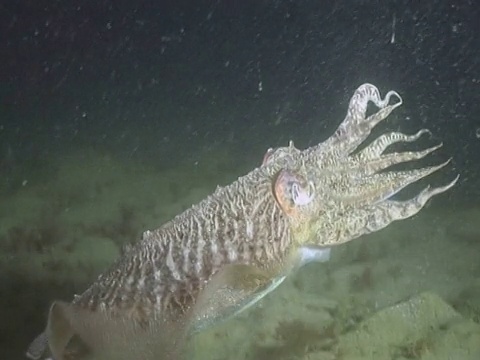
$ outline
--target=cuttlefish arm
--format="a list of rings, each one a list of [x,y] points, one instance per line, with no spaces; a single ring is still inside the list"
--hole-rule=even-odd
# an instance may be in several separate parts
[[[337,202],[336,210],[327,211],[328,203],[332,201],[332,197],[325,197],[325,203],[321,199],[321,193],[317,193],[313,184],[308,182],[300,173],[288,170],[282,171],[281,179],[289,184],[288,191],[282,192],[278,198],[278,202],[291,221],[295,240],[297,244],[303,245],[331,246],[341,244],[363,235],[377,231],[387,226],[394,221],[405,219],[417,214],[433,196],[444,192],[453,187],[458,180],[458,176],[449,183],[440,187],[433,188],[429,186],[413,198],[405,201],[388,200],[391,196],[407,185],[420,179],[442,168],[446,163],[440,165],[422,169],[399,172],[392,172],[375,176],[375,181],[360,189],[358,195],[351,191],[350,196],[339,197],[333,201]]]
[[[385,153],[389,146],[396,143],[408,143],[418,140],[421,136],[430,132],[424,128],[413,135],[393,132],[382,135],[361,150],[356,150],[368,136],[374,127],[403,102],[397,92],[391,91],[382,99],[376,87],[370,84],[364,84],[358,88],[349,104],[346,118],[331,138],[322,143],[303,152],[301,165],[282,170],[281,177],[289,184],[276,200],[288,216],[298,244],[302,245],[309,244],[324,246],[340,244],[385,227],[394,221],[410,217],[419,212],[430,198],[446,191],[455,185],[459,176],[446,185],[436,188],[427,188],[414,198],[404,201],[396,201],[391,198],[407,186],[420,180],[444,167],[449,161],[439,165],[412,170],[388,171],[391,166],[420,159],[440,148],[441,144],[419,151],[410,151]],[[366,111],[368,102],[373,102],[380,110],[367,117]],[[281,149],[283,153],[295,153],[291,146]],[[397,98],[398,102],[389,105],[392,98]]]
[[[343,155],[348,155],[354,151],[370,134],[373,128],[380,122],[388,117],[393,110],[402,105],[403,101],[399,94],[394,91],[390,91],[382,98],[376,86],[367,83],[360,86],[355,92],[350,101],[345,119],[343,121],[332,136],[324,142],[312,148],[311,151],[322,151],[333,152]],[[380,110],[366,118],[366,115],[368,102],[372,102]],[[389,104],[392,98],[396,98],[397,102],[393,104]]]

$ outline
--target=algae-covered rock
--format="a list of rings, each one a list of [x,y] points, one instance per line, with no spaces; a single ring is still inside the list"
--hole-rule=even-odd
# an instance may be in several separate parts
[[[463,320],[457,323],[452,323],[447,329],[436,331],[430,338],[429,348],[425,348],[424,353],[420,354],[422,360],[447,360],[451,359],[460,360],[476,360],[480,359],[480,325],[470,320]]]
[[[467,359],[480,358],[480,325],[465,319],[437,295],[432,293],[423,293],[406,301],[379,311],[364,321],[354,330],[340,337],[337,353],[341,354],[347,359]]]

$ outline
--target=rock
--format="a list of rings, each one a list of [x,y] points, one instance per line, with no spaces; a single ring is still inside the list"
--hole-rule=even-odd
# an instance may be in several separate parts
[[[340,337],[338,345],[338,353],[343,355],[345,359],[390,359],[394,358],[419,359],[471,359],[465,354],[480,354],[480,325],[464,318],[436,294],[427,292],[414,297],[406,301],[379,311],[364,321],[354,330]]]

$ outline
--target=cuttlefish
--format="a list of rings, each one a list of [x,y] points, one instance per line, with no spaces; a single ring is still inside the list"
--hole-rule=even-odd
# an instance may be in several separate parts
[[[414,142],[429,131],[423,129],[412,135],[396,132],[383,134],[358,151],[375,126],[388,117],[403,102],[397,91],[389,91],[382,99],[377,88],[370,84],[363,84],[355,92],[350,101],[345,119],[331,137],[315,146],[302,150],[297,149],[291,141],[288,146],[268,150],[259,167],[227,186],[218,188],[208,197],[155,230],[145,231],[141,239],[92,284],[83,294],[75,296],[71,302],[56,301],[51,305],[45,330],[30,345],[26,355],[32,359],[50,357],[56,360],[76,359],[129,360],[177,359],[181,357],[186,340],[191,335],[241,312],[275,289],[293,271],[309,261],[326,261],[329,257],[330,248],[382,229],[394,221],[407,218],[419,212],[430,198],[451,188],[459,177],[441,187],[427,187],[413,198],[403,201],[392,199],[397,192],[444,167],[448,161],[438,165],[410,170],[389,171],[390,166],[421,159],[439,148],[441,144],[419,151],[385,152],[391,144]],[[378,110],[367,117],[367,105],[370,101]]]

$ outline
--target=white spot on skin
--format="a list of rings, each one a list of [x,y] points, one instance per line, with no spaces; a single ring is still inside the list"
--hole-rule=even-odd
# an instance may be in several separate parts
[[[223,259],[220,253],[219,254],[218,246],[216,241],[214,241],[210,243],[211,247],[211,252],[213,256],[213,263],[214,267],[218,267],[222,263]]]
[[[168,248],[168,250],[166,262],[168,268],[172,273],[173,277],[177,280],[181,280],[181,278],[178,272],[178,270],[172,255],[172,250],[173,246],[170,244]]]
[[[246,227],[246,235],[248,239],[253,239],[254,232],[253,229],[253,223],[251,221],[247,220]]]
[[[228,259],[231,262],[235,262],[238,258],[238,254],[236,250],[230,247],[229,248],[227,253]]]

